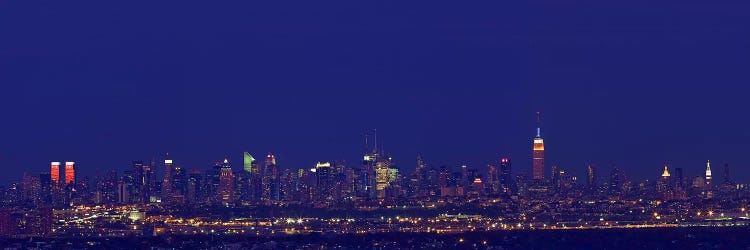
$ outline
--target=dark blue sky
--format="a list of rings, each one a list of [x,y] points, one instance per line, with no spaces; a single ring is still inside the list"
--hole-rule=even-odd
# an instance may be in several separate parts
[[[750,119],[746,110],[750,76],[750,4],[746,1],[538,1],[487,3],[330,2],[212,3],[0,1],[0,104],[4,113],[0,129],[0,164],[4,165],[3,183],[20,179],[21,173],[48,171],[48,161],[76,161],[82,175],[129,167],[132,160],[159,158],[168,151],[180,166],[205,169],[228,154],[239,168],[242,151],[248,150],[259,156],[274,151],[282,167],[311,167],[315,161],[345,159],[354,166],[363,154],[365,130],[377,128],[383,146],[403,169],[413,170],[417,153],[422,153],[430,165],[468,165],[482,169],[505,154],[512,156],[516,173],[529,173],[535,110],[542,110],[548,162],[581,177],[586,164],[597,163],[605,176],[614,163],[635,179],[658,177],[664,163],[684,168],[688,177],[700,174],[707,158],[718,166],[729,162],[736,179],[749,183]]]

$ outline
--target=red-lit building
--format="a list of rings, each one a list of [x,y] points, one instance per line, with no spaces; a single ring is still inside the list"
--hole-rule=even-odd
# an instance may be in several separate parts
[[[51,162],[50,177],[51,175],[51,182],[53,189],[55,189],[59,187],[60,181],[60,162]]]
[[[75,177],[74,162],[66,162],[65,165],[65,185],[68,185],[72,183],[75,183]]]

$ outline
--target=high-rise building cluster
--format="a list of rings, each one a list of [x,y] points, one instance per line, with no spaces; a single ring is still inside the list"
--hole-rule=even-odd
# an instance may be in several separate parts
[[[482,167],[458,166],[433,166],[421,155],[416,156],[414,164],[414,171],[405,172],[397,162],[377,144],[377,134],[373,146],[368,145],[361,158],[361,162],[349,163],[342,160],[319,161],[302,168],[284,166],[283,159],[270,152],[258,160],[249,152],[243,152],[242,167],[234,167],[227,156],[203,169],[189,169],[181,167],[180,161],[166,154],[160,160],[134,161],[124,172],[109,170],[93,178],[76,176],[75,162],[50,162],[49,171],[36,175],[24,174],[20,184],[13,184],[0,190],[0,208],[37,208],[26,213],[33,232],[48,232],[49,210],[79,206],[148,204],[183,207],[305,206],[323,208],[402,207],[422,207],[440,204],[465,204],[475,202],[504,203],[503,211],[525,212],[508,204],[534,204],[564,200],[568,203],[601,197],[614,202],[619,200],[647,198],[664,201],[712,200],[716,197],[739,197],[741,193],[747,193],[747,186],[734,183],[730,178],[728,164],[723,167],[724,180],[720,184],[714,178],[710,162],[706,162],[704,174],[690,178],[684,175],[683,168],[671,168],[667,164],[660,169],[661,174],[653,181],[636,182],[628,178],[623,170],[615,166],[611,167],[609,178],[600,179],[601,166],[589,164],[582,168],[586,172],[585,181],[581,183],[565,169],[553,164],[548,170],[545,165],[544,141],[541,135],[541,113],[536,113],[536,133],[532,140],[531,166],[522,167],[522,171],[513,168],[512,159],[507,156],[501,156]],[[9,220],[10,212],[0,209],[0,235],[4,220]],[[531,172],[530,177],[516,172]]]

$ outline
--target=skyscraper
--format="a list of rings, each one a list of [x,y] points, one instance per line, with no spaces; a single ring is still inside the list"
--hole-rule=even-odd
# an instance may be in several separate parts
[[[60,162],[51,162],[51,165],[50,172],[52,189],[56,189],[59,187],[60,181]]]
[[[315,167],[315,171],[317,179],[316,184],[317,182],[317,191],[318,197],[315,198],[320,201],[324,201],[331,197],[332,185],[332,168],[330,162],[318,162]]]
[[[537,123],[536,136],[533,140],[533,180],[539,180],[544,179],[544,142],[541,136],[541,117],[540,112],[537,112]]]
[[[252,164],[255,160],[252,155],[249,154],[249,152],[244,152],[244,160],[243,164],[244,170],[245,171],[249,173],[252,172]]]
[[[426,164],[421,155],[417,155],[417,165],[415,173],[416,173],[416,188],[415,186],[416,191],[416,195],[421,197],[426,195],[426,177],[425,179],[426,171]]]
[[[611,171],[609,183],[609,191],[611,195],[617,195],[621,194],[622,190],[623,180],[624,179],[619,169],[618,169],[615,165]]]
[[[712,174],[710,166],[710,159],[706,164],[705,176],[706,184],[709,185],[710,185],[712,178]]]
[[[514,180],[511,175],[512,171],[510,158],[505,157],[500,159],[500,167],[499,172],[500,170],[499,178],[500,176],[501,191],[505,193],[514,193],[515,189]]]
[[[713,184],[712,178],[712,174],[710,166],[710,161],[707,161],[706,165],[705,176],[705,187],[704,185],[705,191],[705,198],[712,198],[713,196],[713,188],[712,184]]]
[[[162,187],[162,199],[165,201],[171,201],[171,197],[173,194],[173,185],[172,181],[173,167],[173,160],[169,159],[169,157],[167,154],[167,159],[164,160],[164,175]]]
[[[268,153],[266,157],[265,163],[262,173],[261,171],[262,179],[261,178],[262,186],[262,200],[266,201],[271,199],[271,195],[272,193],[271,189],[273,178],[273,168],[275,168],[276,162],[275,155]]]
[[[238,178],[240,190],[240,200],[244,203],[248,204],[257,200],[256,196],[257,194],[257,190],[256,186],[259,186],[257,172],[258,174],[257,164],[255,158],[248,152],[243,152],[243,170],[244,170]]]
[[[671,176],[668,170],[668,167],[665,165],[660,179],[657,182],[657,187],[658,191],[663,192],[671,191],[670,190],[670,176]]]
[[[66,162],[65,165],[65,185],[70,185],[71,183],[75,183],[75,177],[74,162]]]
[[[234,202],[234,178],[232,170],[229,164],[228,159],[224,159],[220,174],[220,184],[219,188],[220,188],[221,201],[224,206],[228,206]]]
[[[595,167],[591,164],[589,164],[587,168],[587,186],[590,190],[594,190],[597,188],[596,171]]]

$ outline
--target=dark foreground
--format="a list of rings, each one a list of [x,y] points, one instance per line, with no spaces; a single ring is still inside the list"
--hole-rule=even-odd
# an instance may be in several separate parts
[[[298,235],[281,235],[270,237],[226,236],[174,236],[127,238],[24,239],[0,239],[0,244],[3,248],[82,249],[167,249],[171,248],[182,249],[750,249],[750,227],[695,227],[691,228],[614,229],[555,230],[475,232],[458,234],[392,233],[357,235],[324,235],[320,234]]]

